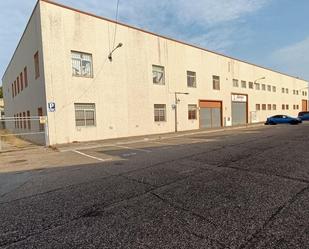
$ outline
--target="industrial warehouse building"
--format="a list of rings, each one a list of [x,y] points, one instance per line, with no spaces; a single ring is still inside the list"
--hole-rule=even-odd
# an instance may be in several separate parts
[[[18,119],[7,128],[13,131],[37,131],[44,130],[44,125],[31,125],[26,121],[29,116],[47,116],[48,124],[45,128],[47,133],[47,143],[52,145],[77,141],[84,141],[172,132],[176,129],[179,131],[237,125],[265,121],[267,116],[278,114],[297,115],[297,113],[308,109],[308,83],[303,80],[194,46],[123,24],[118,24],[117,30],[116,45],[120,43],[109,61],[108,57],[113,47],[111,35],[116,25],[113,21],[45,0],[39,0],[34,10],[24,33],[3,78],[5,109],[5,116]]]

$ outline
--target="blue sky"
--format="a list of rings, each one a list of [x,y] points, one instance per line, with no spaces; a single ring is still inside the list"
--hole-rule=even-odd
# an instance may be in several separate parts
[[[119,13],[120,21],[194,44],[241,59],[309,80],[309,0],[201,0],[197,1],[179,0],[120,0]],[[0,23],[0,75],[2,76],[19,40],[35,4],[37,0],[11,0],[0,2],[0,20],[7,20]],[[115,19],[116,4],[117,0],[57,0],[57,2],[110,18]]]

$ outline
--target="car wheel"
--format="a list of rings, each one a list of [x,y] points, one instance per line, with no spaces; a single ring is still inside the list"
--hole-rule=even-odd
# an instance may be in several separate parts
[[[298,122],[296,121],[291,121],[290,124],[293,125],[298,125]]]

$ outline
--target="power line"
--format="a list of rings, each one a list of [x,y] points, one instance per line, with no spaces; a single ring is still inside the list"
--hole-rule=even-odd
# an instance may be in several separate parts
[[[120,0],[117,0],[116,14],[115,23],[114,35],[113,48],[115,47],[116,36],[117,32],[118,22],[119,6]]]

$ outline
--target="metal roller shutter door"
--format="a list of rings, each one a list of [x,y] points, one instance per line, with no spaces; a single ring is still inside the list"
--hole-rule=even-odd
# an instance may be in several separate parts
[[[221,127],[222,123],[221,116],[222,116],[221,109],[221,102],[209,101],[200,101],[200,128],[212,128]]]
[[[242,125],[247,123],[247,103],[241,102],[232,102],[232,125]]]

